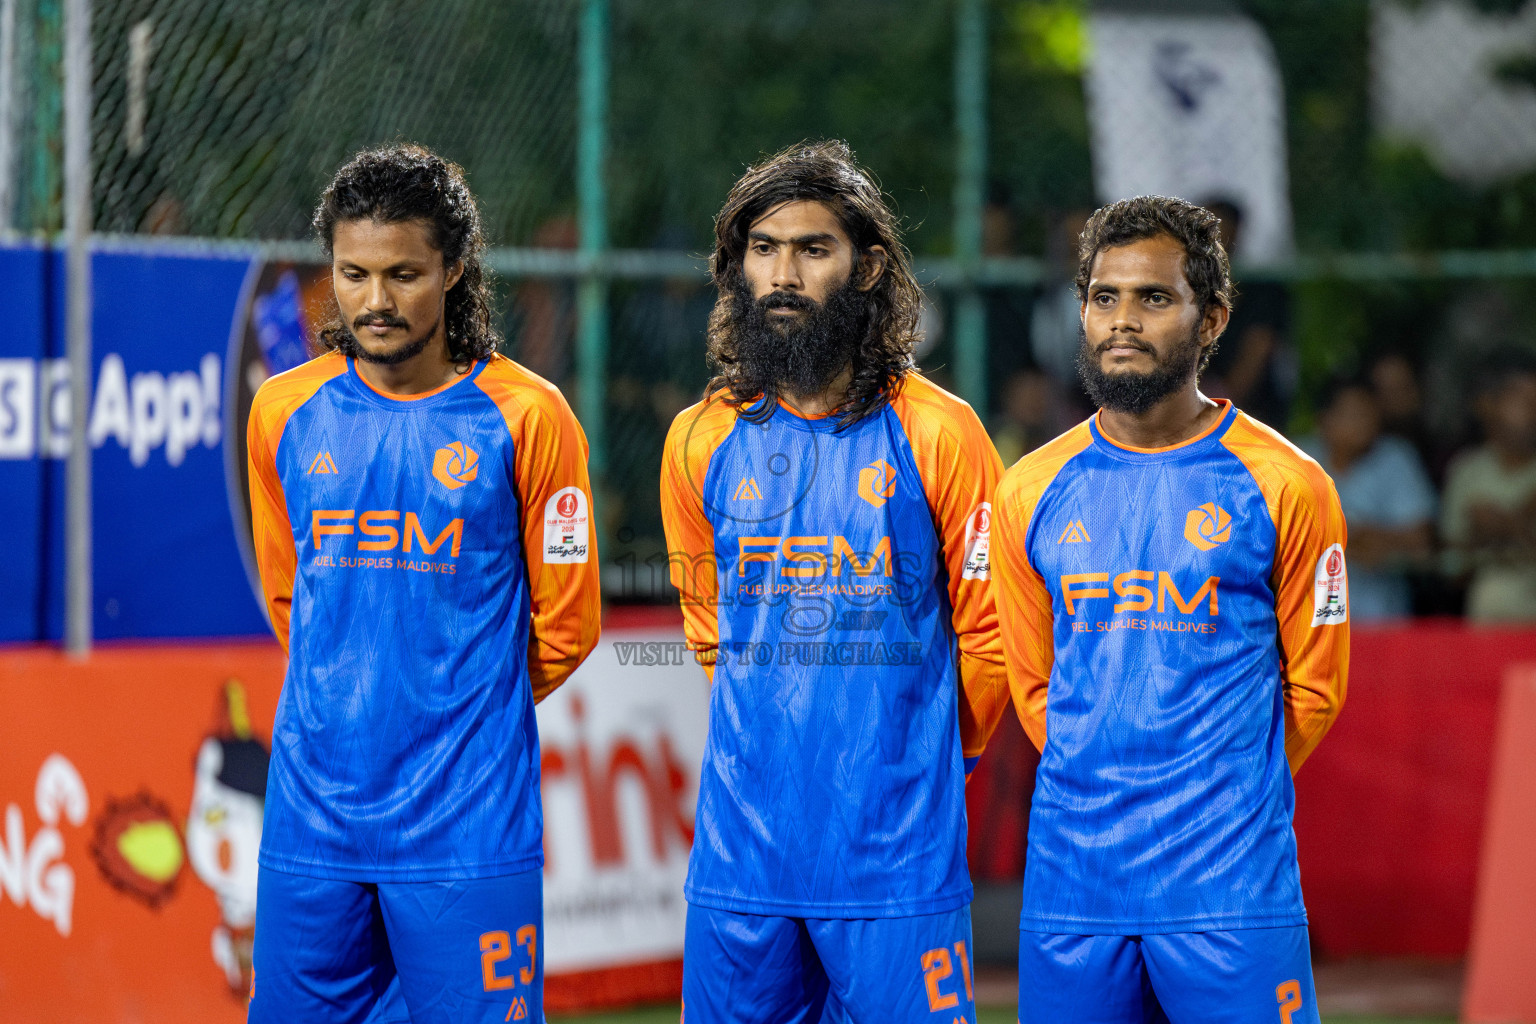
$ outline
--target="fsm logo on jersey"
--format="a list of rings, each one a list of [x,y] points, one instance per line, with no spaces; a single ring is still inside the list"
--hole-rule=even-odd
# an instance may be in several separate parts
[[[473,449],[461,442],[453,442],[435,453],[432,473],[435,479],[449,490],[458,489],[475,480],[478,474],[478,455]]]

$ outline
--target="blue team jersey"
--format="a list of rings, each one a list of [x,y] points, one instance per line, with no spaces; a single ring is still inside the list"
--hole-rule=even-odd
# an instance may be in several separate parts
[[[271,618],[291,657],[275,721],[260,861],[266,868],[325,878],[402,881],[467,879],[525,871],[542,863],[539,749],[532,705],[573,670],[595,642],[597,627],[596,558],[591,546],[584,440],[559,392],[501,356],[479,364],[435,392],[406,399],[373,390],[349,361],[333,352],[265,383],[254,400],[249,428],[254,545]]]
[[[1344,522],[1332,484],[1316,464],[1272,431],[1225,404],[1216,423],[1200,437],[1165,450],[1132,449],[1105,437],[1095,418],[1020,461],[999,485],[996,565],[1003,632],[1016,704],[1042,754],[1031,813],[1021,925],[1028,930],[1077,934],[1190,932],[1305,924],[1294,837],[1292,772],[1323,736],[1342,702],[1348,649]]]
[[[972,896],[965,858],[964,757],[976,755],[1007,702],[988,561],[991,489],[1002,467],[970,408],[913,374],[889,404],[844,430],[832,418],[808,419],[781,405],[762,423],[749,422],[719,398],[681,413],[669,436],[663,472],[663,503],[675,582],[682,593],[689,640],[713,672],[709,728],[685,895],[695,905],[744,913],[826,917],[881,917],[933,913],[964,906]]]

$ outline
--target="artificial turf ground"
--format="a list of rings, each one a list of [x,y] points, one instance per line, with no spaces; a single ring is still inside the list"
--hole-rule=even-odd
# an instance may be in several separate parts
[[[677,1024],[679,1014],[677,1007],[663,1006],[609,1014],[552,1018],[560,1024]],[[1453,1018],[1400,1018],[1337,1016],[1324,1018],[1324,1024],[1454,1024]],[[1013,1024],[1014,1016],[1010,1007],[979,1007],[978,1012],[978,1024]]]

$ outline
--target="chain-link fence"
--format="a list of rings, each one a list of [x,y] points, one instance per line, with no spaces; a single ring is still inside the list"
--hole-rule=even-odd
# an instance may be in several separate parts
[[[495,246],[511,353],[606,416],[594,440],[603,457],[602,529],[613,597],[664,594],[656,478],[665,426],[704,384],[703,324],[713,297],[701,270],[716,208],[744,164],[801,137],[846,137],[898,206],[931,299],[921,366],[983,408],[1005,457],[1020,454],[1085,411],[1071,371],[1076,332],[1070,277],[1074,233],[1105,192],[1104,92],[1093,84],[1122,70],[1102,52],[1109,19],[1122,16],[1241,21],[1273,56],[1286,241],[1277,257],[1241,268],[1239,317],[1210,383],[1297,436],[1311,431],[1319,385],[1334,375],[1369,371],[1382,355],[1406,355],[1421,393],[1424,460],[1438,473],[1450,448],[1480,435],[1469,394],[1485,354],[1531,343],[1517,316],[1536,286],[1536,4],[1515,0],[1185,0],[1131,4],[1077,0],[787,0],[705,4],[684,0],[340,0],[99,0],[94,5],[93,204],[97,232],[279,242],[306,240],[312,205],[333,169],[358,147],[396,139],[418,140],[466,166]],[[0,0],[7,41],[0,105],[0,227],[47,235],[62,226],[61,0]],[[1200,62],[1191,29],[1149,49],[1159,87],[1192,110],[1221,68]],[[596,52],[607,109],[596,124],[583,113],[583,76]],[[967,67],[962,26],[979,18],[985,60]],[[1231,163],[1257,145],[1240,133],[1210,160]],[[606,329],[598,364],[584,335],[596,308]],[[583,281],[605,284],[598,307],[578,300]],[[584,179],[580,153],[596,153],[603,173]],[[980,144],[980,171],[965,171],[961,151]],[[595,14],[605,49],[586,49]],[[980,105],[966,108],[966,83],[979,84]]]

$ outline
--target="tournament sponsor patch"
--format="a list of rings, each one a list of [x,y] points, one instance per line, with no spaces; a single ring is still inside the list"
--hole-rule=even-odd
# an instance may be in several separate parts
[[[992,513],[990,502],[981,502],[968,517],[964,545],[965,559],[962,571],[962,579],[990,580],[990,563],[989,550]]]
[[[1347,576],[1343,549],[1341,544],[1334,544],[1324,551],[1316,565],[1314,581],[1314,612],[1311,625],[1316,626],[1342,623],[1348,621],[1348,597]]]
[[[547,499],[544,509],[544,533],[543,560],[546,564],[561,563],[586,563],[588,558],[590,518],[588,497],[578,487],[565,487]]]

